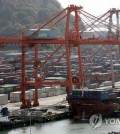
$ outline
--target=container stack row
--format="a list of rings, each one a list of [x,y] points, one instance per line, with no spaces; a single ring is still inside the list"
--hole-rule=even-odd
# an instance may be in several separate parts
[[[60,87],[58,88],[53,87],[55,88],[52,87],[43,87],[45,88],[38,89],[38,98],[43,98],[55,96],[61,95],[66,93],[65,87],[64,89],[61,89]],[[19,91],[15,92],[11,92],[10,95],[10,102],[14,103],[15,102],[20,102],[21,100],[21,92]],[[36,89],[30,89],[27,91],[25,91],[25,98],[31,100],[34,98],[35,90]]]

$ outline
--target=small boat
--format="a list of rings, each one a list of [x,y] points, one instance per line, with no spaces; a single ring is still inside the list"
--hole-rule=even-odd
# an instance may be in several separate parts
[[[4,116],[0,115],[0,122],[9,122],[10,120],[9,121],[8,116],[2,117]]]
[[[20,119],[12,118],[14,119],[9,119],[9,112],[7,107],[3,108],[2,108],[0,116],[0,130],[4,130],[14,128],[20,127],[29,126],[34,124],[34,121],[30,119]]]
[[[120,134],[120,132],[108,132],[108,134]]]
[[[5,107],[1,109],[0,116],[0,122],[9,122],[10,121],[8,117],[9,113],[8,109],[9,108]]]

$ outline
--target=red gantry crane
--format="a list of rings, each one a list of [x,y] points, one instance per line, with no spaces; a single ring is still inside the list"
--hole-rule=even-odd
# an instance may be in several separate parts
[[[82,87],[84,86],[85,74],[84,76],[83,65],[81,50],[81,45],[107,45],[120,45],[119,34],[119,27],[117,26],[112,25],[111,18],[109,22],[104,22],[106,21],[101,19],[107,14],[109,13],[112,18],[112,14],[117,13],[117,19],[119,19],[118,16],[118,12],[117,10],[113,11],[109,11],[99,18],[95,17],[84,11],[83,11],[81,5],[80,7],[72,5],[70,5],[70,6],[66,8],[53,17],[49,20],[43,25],[35,31],[35,32],[28,36],[24,34],[22,34],[22,38],[21,39],[17,38],[0,38],[0,44],[11,43],[16,43],[21,45],[22,53],[22,60],[21,58],[22,64],[22,73],[21,94],[21,99],[22,101],[21,108],[26,108],[28,103],[32,103],[30,101],[25,98],[25,93],[26,87],[31,86],[35,87],[35,91],[33,101],[33,106],[37,106],[39,105],[38,98],[38,87],[44,85],[60,85],[65,86],[67,90],[67,94],[70,94],[72,91],[73,85],[78,85],[76,86]],[[110,38],[99,39],[93,38],[91,39],[87,38],[89,39],[80,38],[81,36],[81,30],[79,26],[79,22],[82,20],[81,15],[83,15],[90,19],[94,20],[93,21],[89,26],[90,26],[98,22],[105,25],[109,26],[109,35],[111,34],[111,28],[113,28],[117,29],[116,34],[117,34],[117,38],[113,38],[113,36],[109,36],[109,37]],[[47,27],[49,29],[53,27],[63,19],[66,18],[66,21],[65,36],[61,38],[49,39],[35,38],[35,37],[40,30]],[[47,74],[52,70],[63,57],[65,57],[67,65],[67,71],[68,77],[67,75],[67,80],[63,82],[53,81],[45,81],[44,79]],[[26,77],[26,73],[25,69],[26,65],[26,50],[29,46],[34,48],[34,64],[35,68],[32,74],[27,79]],[[47,56],[44,62],[41,62],[38,57],[38,46],[43,44],[46,45],[48,44],[55,45],[59,46],[52,52]],[[79,72],[78,72],[77,76],[72,77],[71,66],[71,52],[72,48],[76,48],[77,52],[78,60],[78,68]],[[41,74],[39,78],[38,75],[38,71],[44,67],[49,60],[53,58],[54,54],[61,49],[62,47],[64,51],[61,52],[61,54],[52,66],[48,67],[46,71]],[[74,27],[71,31],[70,25],[71,13],[74,13]],[[32,78],[32,77],[36,78],[34,82],[30,82],[29,79]],[[90,76],[86,76],[86,79],[90,78]],[[92,55],[93,57],[99,50]],[[117,21],[118,25],[119,21]]]

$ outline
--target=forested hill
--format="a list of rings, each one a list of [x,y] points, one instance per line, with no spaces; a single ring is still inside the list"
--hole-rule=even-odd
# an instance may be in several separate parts
[[[42,24],[52,16],[62,10],[62,8],[60,4],[57,0],[0,0],[0,36],[9,36],[26,27],[27,26],[34,24],[38,24],[38,23]],[[60,31],[61,34],[64,31],[65,21],[63,21],[58,24],[58,28]],[[84,26],[81,23],[82,27]]]

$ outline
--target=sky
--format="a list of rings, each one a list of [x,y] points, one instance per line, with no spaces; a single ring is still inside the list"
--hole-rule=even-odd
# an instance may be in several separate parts
[[[115,8],[120,9],[120,0],[58,0],[64,8],[70,5],[71,4],[77,5],[78,6],[82,6],[84,11],[85,11],[93,15],[94,15],[98,16],[103,14],[107,12],[110,8]]]

